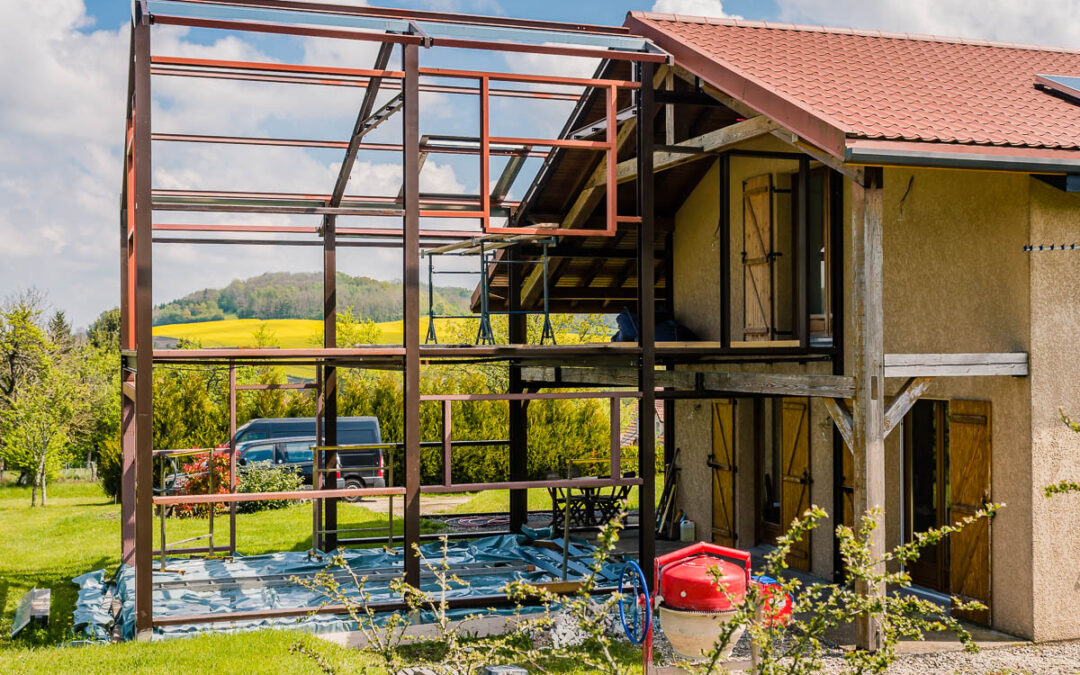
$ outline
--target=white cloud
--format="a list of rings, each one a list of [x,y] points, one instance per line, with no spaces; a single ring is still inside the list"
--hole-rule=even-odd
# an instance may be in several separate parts
[[[656,0],[651,11],[696,16],[705,16],[723,18],[727,17],[734,18],[742,18],[737,15],[729,14],[724,11],[721,0]]]
[[[0,123],[0,297],[32,284],[47,292],[54,306],[67,310],[74,323],[81,326],[118,301],[118,207],[129,36],[127,25],[93,30],[82,0],[52,0],[46,3],[0,3]],[[154,79],[154,125],[155,131],[342,139],[350,132],[364,90],[357,88],[322,88],[163,77]],[[154,146],[154,186],[164,188],[273,190],[329,192],[340,166],[341,151],[159,143]],[[161,302],[196,289],[271,270],[319,270],[321,256],[316,248],[163,245],[155,247],[154,302]],[[155,27],[152,46],[156,54],[273,62],[272,40],[247,41],[227,34],[202,34],[196,43],[186,28]],[[370,68],[377,48],[372,43],[337,40],[299,42],[303,62]],[[396,195],[402,179],[398,155],[392,153],[357,163],[348,192]],[[157,222],[316,224],[318,217],[161,212],[154,217]],[[400,277],[400,256],[379,256],[369,249],[350,249],[342,257],[342,270],[385,278]],[[430,160],[421,175],[421,188],[435,192],[465,191],[449,164]],[[423,106],[437,112],[441,102],[425,95]],[[388,123],[389,133],[396,133],[397,124]]]
[[[1080,48],[1080,0],[1056,0],[1052,2],[1023,2],[1016,0],[984,0],[978,3],[967,0],[877,0],[873,2],[862,0],[778,0],[781,20],[799,23],[821,24],[899,32],[921,33],[1075,48]]]

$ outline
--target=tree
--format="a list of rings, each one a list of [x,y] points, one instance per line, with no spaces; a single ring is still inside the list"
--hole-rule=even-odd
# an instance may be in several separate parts
[[[87,337],[90,344],[95,347],[101,349],[109,348],[118,349],[120,345],[120,308],[112,308],[101,313],[90,325],[87,330]]]
[[[47,339],[45,334],[38,323],[42,311],[43,301],[42,296],[35,290],[31,289],[20,293],[8,300],[0,310],[0,370],[0,412],[7,400],[11,398],[21,383],[37,366],[36,362]]]
[[[3,423],[4,454],[6,462],[15,468],[32,472],[31,506],[36,506],[37,493],[40,488],[42,507],[46,504],[47,496],[46,487],[48,478],[57,472],[69,440],[82,431],[88,420],[90,393],[79,369],[79,359],[77,355],[64,352],[52,345],[48,345],[39,359],[39,370],[16,389],[9,402],[10,406]]]
[[[47,336],[50,342],[59,349],[66,351],[70,349],[74,346],[76,341],[71,326],[66,317],[66,313],[62,310],[57,310],[51,317],[47,327]]]

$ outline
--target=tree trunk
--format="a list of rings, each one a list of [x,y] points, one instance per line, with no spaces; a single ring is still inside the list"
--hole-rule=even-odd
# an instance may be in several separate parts
[[[46,501],[45,492],[45,466],[47,455],[47,444],[41,455],[37,470],[34,477],[32,492],[32,500],[31,507],[36,506],[36,496],[39,485],[41,486],[42,494],[42,506],[45,506]]]

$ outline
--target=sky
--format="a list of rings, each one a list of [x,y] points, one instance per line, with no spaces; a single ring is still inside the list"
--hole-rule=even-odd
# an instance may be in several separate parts
[[[128,0],[0,0],[0,300],[32,286],[45,293],[53,309],[63,309],[78,328],[119,302],[118,212],[128,48]],[[545,0],[384,0],[371,4],[604,24],[621,24],[628,9],[970,37],[1080,49],[1080,0]],[[154,131],[346,140],[363,90],[208,81],[190,78],[154,78]],[[231,148],[201,144],[154,143],[153,182],[155,188],[264,190],[329,192],[341,164],[341,151],[282,148]],[[163,303],[193,291],[270,271],[319,271],[320,257],[315,248],[160,244],[154,247],[154,303]],[[372,44],[157,27],[152,40],[154,54],[360,67],[370,67],[375,52]],[[592,59],[436,50],[421,56],[421,65],[588,76],[596,64]],[[526,104],[500,100],[492,109],[492,134],[554,137],[569,111],[568,103]],[[437,93],[421,96],[421,133],[475,134],[475,104]],[[476,158],[430,157],[421,174],[422,191],[474,193],[479,190]],[[397,156],[362,152],[350,180],[349,193],[396,195],[402,176]],[[338,256],[341,271],[388,280],[400,277],[400,253],[367,249],[349,249]],[[155,222],[227,222],[313,225],[312,217],[155,213]],[[369,140],[396,141],[401,127],[389,122]],[[538,160],[533,160],[510,195],[520,197]]]

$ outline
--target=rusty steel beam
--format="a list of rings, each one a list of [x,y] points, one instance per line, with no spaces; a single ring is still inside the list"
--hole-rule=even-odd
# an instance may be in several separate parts
[[[403,429],[405,468],[404,526],[404,568],[406,582],[415,587],[420,587],[420,557],[415,547],[420,543],[420,356],[419,331],[411,329],[419,325],[420,316],[419,229],[420,212],[419,197],[419,55],[417,46],[404,46],[402,58],[405,77],[403,84],[403,195],[405,210],[403,222],[404,244],[402,263],[404,318]],[[487,186],[482,184],[482,191],[486,192]]]
[[[134,306],[129,308],[129,316],[133,321],[136,358],[135,444],[135,595],[136,633],[140,639],[149,639],[152,630],[153,610],[152,602],[153,512],[153,380],[152,289],[151,146],[150,17],[143,13],[141,5],[136,4],[133,18],[134,48],[134,126],[132,138],[134,173],[134,280]]]
[[[293,0],[183,0],[192,4],[229,5],[312,12],[321,12],[345,15],[407,20],[418,20],[470,25],[581,33],[602,35],[627,36],[630,30],[624,26],[612,26],[495,16],[490,16],[398,8],[388,8]]]

